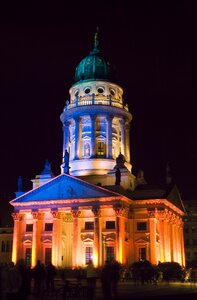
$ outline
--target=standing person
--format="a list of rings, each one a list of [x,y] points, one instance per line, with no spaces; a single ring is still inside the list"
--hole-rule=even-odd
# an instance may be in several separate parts
[[[90,260],[86,270],[87,285],[88,289],[88,298],[89,300],[93,300],[95,297],[96,289],[96,285],[97,273],[92,261],[93,260]]]
[[[51,294],[52,296],[53,294],[55,289],[54,286],[54,279],[56,275],[56,268],[50,261],[46,267],[45,266],[46,276],[46,283],[47,295]]]
[[[114,299],[117,299],[118,297],[118,290],[117,292],[118,283],[120,279],[120,273],[121,267],[119,263],[120,262],[114,261],[113,261],[111,265],[111,273],[112,287],[112,291]],[[124,271],[125,273],[125,268]]]
[[[110,263],[107,259],[105,263],[105,264],[101,272],[101,281],[103,294],[104,300],[110,300],[111,298],[112,279],[112,268]]]
[[[14,262],[10,262],[8,265],[8,267],[6,269],[6,299],[9,300],[15,299],[15,300],[19,299],[19,289],[22,283],[22,279],[20,274],[17,268],[14,264]]]
[[[33,273],[34,283],[35,294],[39,296],[39,294],[40,296],[42,292],[43,294],[44,284],[45,276],[45,272],[44,265],[40,263],[42,262],[39,260],[37,260],[37,263],[33,269]]]
[[[25,259],[20,259],[17,263],[17,269],[20,275],[21,279],[21,283],[20,285],[18,295],[19,293],[19,299],[22,300],[27,300],[29,295],[30,295],[31,291],[31,272],[30,268],[28,268],[24,260]]]

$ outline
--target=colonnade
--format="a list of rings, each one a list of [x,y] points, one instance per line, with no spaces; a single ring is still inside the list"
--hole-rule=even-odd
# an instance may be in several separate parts
[[[31,247],[32,251],[31,262],[33,267],[36,263],[37,259],[44,261],[44,246],[46,238],[49,249],[51,246],[52,260],[53,265],[60,267],[64,264],[63,257],[66,255],[70,257],[69,267],[76,267],[85,264],[85,253],[81,251],[87,246],[86,239],[91,234],[83,230],[84,224],[90,217],[94,222],[94,228],[92,234],[91,240],[88,241],[93,249],[93,258],[95,265],[102,266],[106,258],[106,247],[110,246],[114,246],[114,258],[121,263],[126,263],[129,254],[125,247],[125,236],[126,238],[125,225],[126,221],[134,222],[134,220],[129,218],[127,207],[114,206],[109,216],[103,216],[101,207],[92,207],[89,211],[89,217],[87,218],[82,215],[83,210],[72,209],[68,212],[63,211],[51,210],[51,219],[47,218],[47,222],[53,223],[52,232],[44,232],[44,225],[46,221],[44,215],[44,211],[40,212],[31,211],[32,216],[31,221],[33,225],[32,233],[25,233],[26,223],[25,213],[13,213],[14,224],[13,245],[12,259],[15,263],[18,259],[25,257],[25,246]],[[173,261],[185,265],[184,243],[183,232],[183,223],[181,217],[166,209],[161,210],[155,209],[148,209],[147,222],[148,220],[148,228],[146,233],[140,233],[141,236],[145,235],[150,237],[147,241],[148,249],[147,259],[153,264],[160,262],[168,262]],[[71,215],[68,221],[72,224],[70,237],[68,240],[70,244],[70,254],[65,253],[62,241],[63,237],[63,226],[65,226],[65,214]],[[108,231],[103,225],[109,217],[115,219],[115,228]],[[136,251],[131,247],[133,246],[129,237],[130,242],[129,251]],[[82,229],[83,231],[84,239],[81,238]],[[136,218],[135,222],[140,221]],[[81,222],[83,219],[83,226]],[[135,235],[132,237],[135,239]]]
[[[150,236],[150,260],[153,264],[157,264],[158,261],[163,262],[168,262],[172,261],[180,263],[181,265],[185,265],[184,243],[183,226],[183,222],[181,218],[177,215],[171,211],[166,209],[162,210],[155,209],[148,211],[149,222]],[[157,249],[159,249],[159,253],[157,253]],[[156,246],[159,245],[159,247]]]
[[[82,117],[77,116],[73,118],[69,121],[65,121],[63,127],[63,139],[64,137],[63,146],[63,153],[69,149],[70,131],[69,126],[74,120],[74,141],[75,139],[74,148],[74,152],[73,159],[76,160],[82,158],[81,148],[82,150]],[[119,117],[120,135],[120,152],[124,155],[127,162],[130,162],[130,153],[129,148],[130,150],[130,126],[129,121]],[[106,131],[106,159],[112,159],[112,146],[113,134],[112,136],[113,128],[113,121],[114,117],[111,115],[106,115],[107,126]],[[91,141],[90,155],[91,159],[96,157],[96,119],[100,115],[90,115],[91,125],[91,133],[90,137]]]
[[[62,265],[63,256],[65,255],[62,242],[63,232],[62,231],[65,213],[64,211],[51,210],[51,219],[45,219],[44,214],[46,212],[32,211],[31,214],[31,218],[26,219],[25,212],[14,213],[13,216],[14,222],[13,245],[12,259],[15,263],[21,258],[25,258],[25,251],[26,247],[31,248],[31,265],[34,266],[39,258],[42,261],[44,261],[44,247],[45,239],[47,239],[48,247],[51,247],[51,255],[52,263],[56,266],[61,267]],[[104,252],[103,245],[107,245],[107,234],[103,235],[103,229],[101,223],[105,218],[101,216],[101,209],[97,207],[92,207],[91,212],[94,221],[93,238],[92,242],[94,261],[95,265],[102,265],[106,259]],[[82,211],[77,209],[73,209],[68,213],[72,216],[68,222],[72,222],[72,239],[71,243],[72,255],[70,263],[70,266],[75,267],[84,264],[84,256],[82,259],[81,251],[81,247],[83,243],[80,238],[82,229],[78,219],[82,219],[81,215]],[[119,261],[125,260],[123,257],[124,229],[125,208],[120,208],[114,207],[114,214],[116,226],[112,230],[116,236],[113,242],[115,258]],[[44,232],[44,228],[45,222],[50,222],[53,224],[52,228],[52,232]],[[32,232],[26,232],[26,221],[33,223]],[[85,217],[83,221],[87,221]]]

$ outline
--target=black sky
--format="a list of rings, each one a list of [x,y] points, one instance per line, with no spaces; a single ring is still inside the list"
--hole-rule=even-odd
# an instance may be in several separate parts
[[[31,188],[31,180],[42,171],[46,159],[50,160],[55,176],[60,173],[62,146],[62,131],[59,117],[68,98],[68,90],[72,84],[76,66],[92,49],[95,30],[99,25],[100,35],[100,48],[104,57],[108,58],[116,67],[118,84],[124,88],[124,99],[128,104],[133,117],[131,125],[131,153],[134,175],[142,167],[147,183],[160,183],[164,180],[166,162],[170,162],[173,176],[183,199],[196,199],[197,144],[196,139],[197,128],[196,117],[196,83],[194,79],[195,69],[194,57],[196,53],[196,34],[195,5],[188,1],[136,1],[129,6],[123,1],[80,1],[68,4],[68,1],[40,2],[33,1],[23,5],[1,7],[0,30],[0,100],[1,106],[0,129],[1,140],[0,155],[1,162],[0,191],[2,208],[9,208],[8,201],[12,199],[17,188],[17,177],[22,175],[25,189]]]

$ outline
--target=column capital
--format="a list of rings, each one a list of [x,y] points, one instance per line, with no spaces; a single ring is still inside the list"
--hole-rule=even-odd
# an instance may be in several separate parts
[[[94,207],[93,206],[92,211],[95,217],[100,217],[101,216],[101,212],[100,207]]]
[[[31,212],[33,219],[38,219],[39,214],[38,211],[33,211]]]
[[[15,212],[11,214],[14,221],[18,221],[16,220],[21,221],[22,220],[22,216],[17,212],[18,213]]]
[[[113,206],[113,208],[117,217],[128,217],[129,209],[128,207],[125,207],[121,205],[122,206]]]
[[[60,212],[57,210],[51,210],[51,213],[54,219],[60,219],[61,217],[61,212]]]
[[[148,218],[156,218],[156,210],[154,209],[149,209],[148,212]]]
[[[75,209],[71,210],[71,211],[73,218],[77,218],[81,216],[81,211],[78,210],[78,209]]]

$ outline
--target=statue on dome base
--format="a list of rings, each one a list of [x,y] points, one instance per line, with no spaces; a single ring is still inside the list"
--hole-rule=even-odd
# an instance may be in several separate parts
[[[69,174],[69,168],[70,170],[69,163],[69,154],[66,148],[64,155],[64,160],[63,169],[65,174]]]

